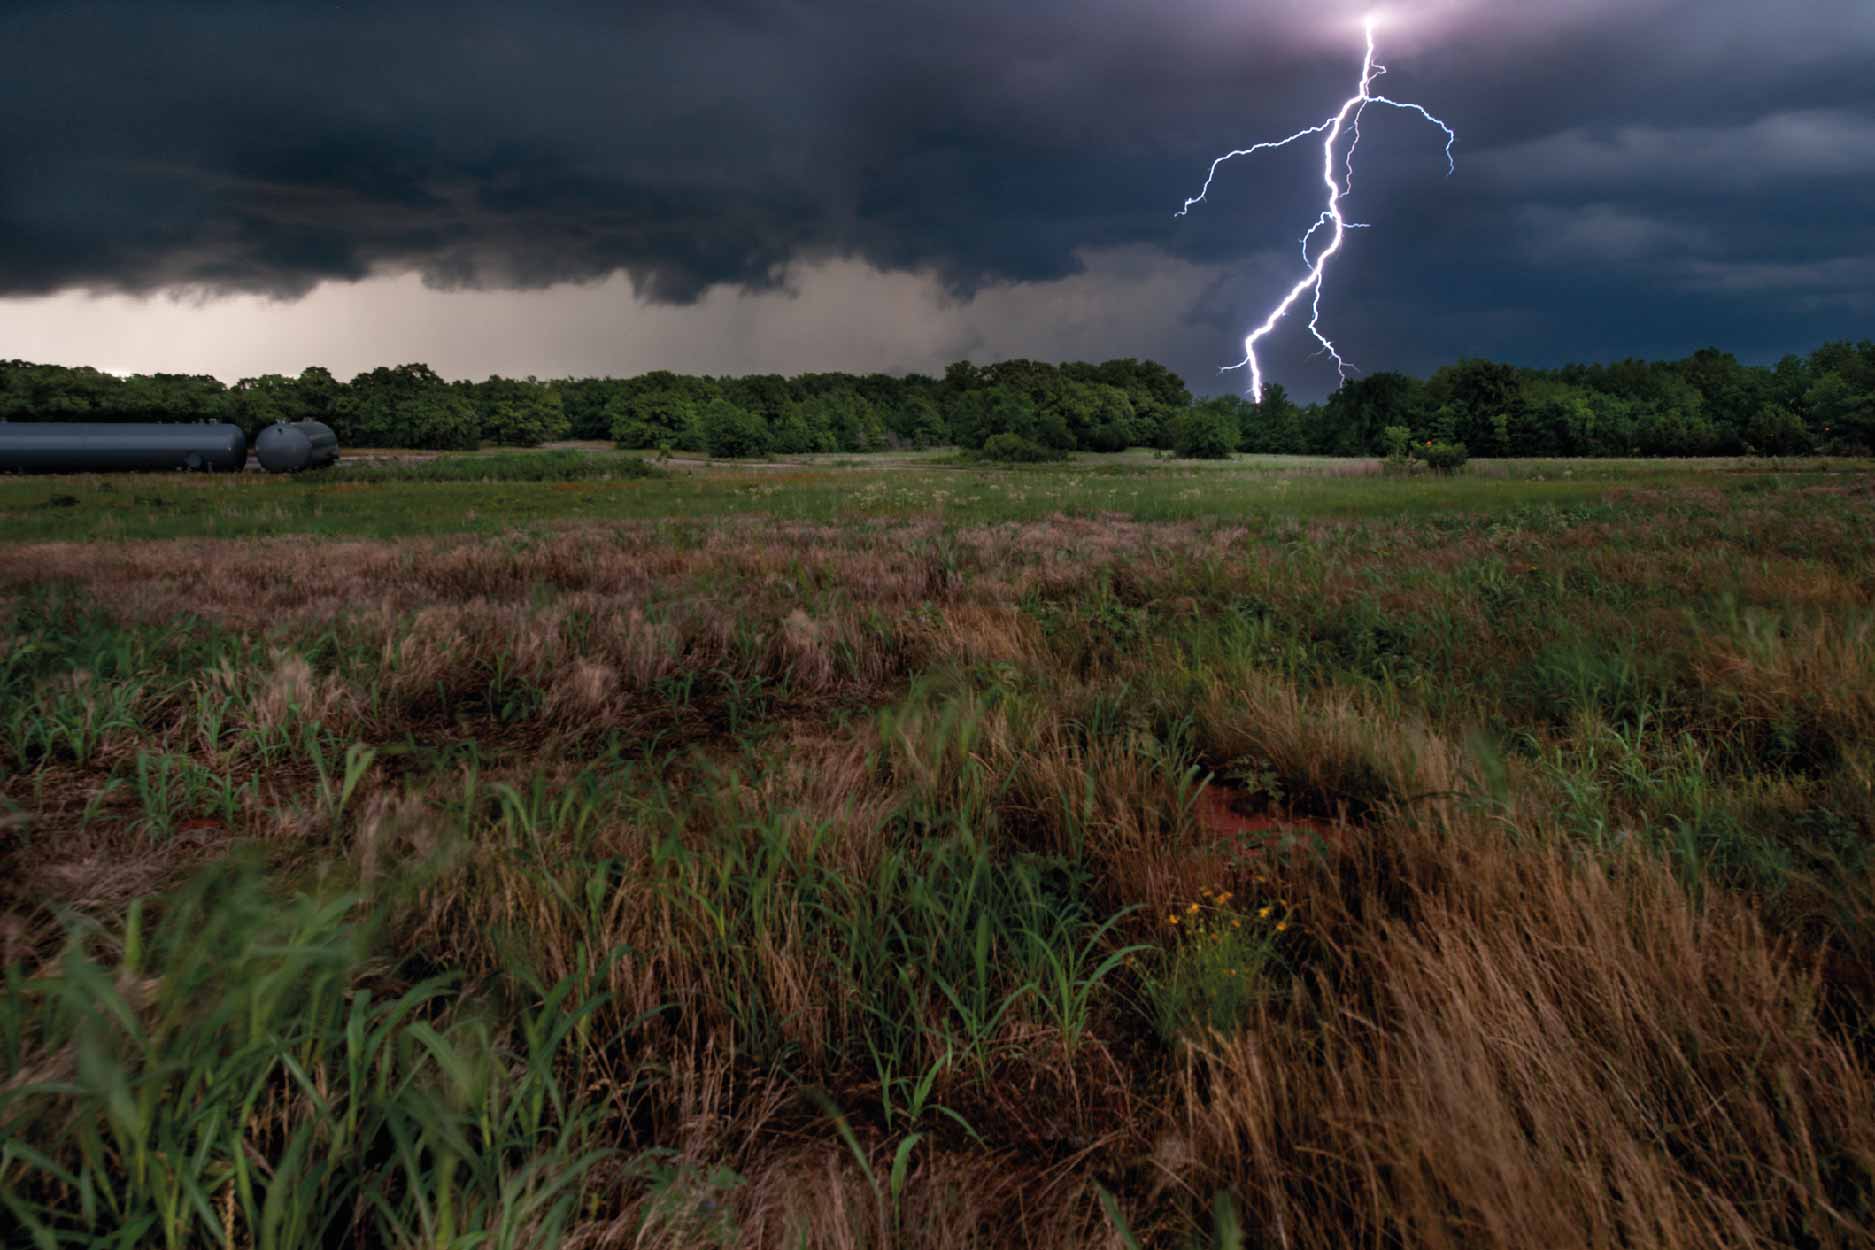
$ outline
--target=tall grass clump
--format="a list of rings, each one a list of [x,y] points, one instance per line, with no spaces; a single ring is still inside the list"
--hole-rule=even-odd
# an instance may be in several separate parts
[[[478,1018],[459,1001],[455,977],[446,974],[405,986],[387,978],[354,896],[276,895],[251,864],[217,865],[161,901],[133,903],[121,931],[74,923],[61,957],[35,976],[11,965],[0,1007],[0,1046],[10,1078],[0,1090],[0,1202],[35,1246],[318,1245],[344,1230],[369,1227],[382,1245],[552,1245],[567,1226],[585,1173],[608,1152],[594,1144],[592,1110],[568,1099],[569,1039],[598,1004],[574,999],[572,981],[547,989],[508,1022]]]
[[[1094,909],[1086,870],[1062,858],[1029,855],[995,858],[981,839],[965,832],[934,838],[919,846],[887,847],[867,874],[856,876],[828,862],[815,832],[775,823],[751,826],[706,853],[670,850],[666,894],[687,918],[684,944],[702,964],[694,980],[710,998],[690,1008],[722,1013],[744,1050],[760,1061],[780,1061],[839,1078],[856,1076],[873,1090],[878,1123],[889,1132],[916,1126],[929,1110],[969,1133],[969,1120],[936,1099],[953,1092],[975,1103],[1010,1063],[1037,1057],[1072,1067],[1116,1007],[1114,975],[1127,958],[1146,948],[1113,940],[1121,915],[1101,916]]]
[[[1342,935],[1291,999],[1265,1003],[1251,1028],[1191,1050],[1178,1135],[1194,1186],[1237,1194],[1254,1238],[1301,1247],[1397,1243],[1440,1246],[1621,1245],[1685,1246],[1865,1246],[1875,1207],[1875,1089],[1865,1060],[1825,1024],[1817,965],[1766,941],[1760,923],[1732,899],[1696,903],[1665,866],[1637,857],[1606,867],[1552,852],[1519,849],[1478,825],[1459,835],[1396,835],[1394,864],[1339,856],[1335,903],[1316,895],[1317,922]],[[1453,836],[1473,844],[1456,862]],[[1396,876],[1421,883],[1401,897]]]

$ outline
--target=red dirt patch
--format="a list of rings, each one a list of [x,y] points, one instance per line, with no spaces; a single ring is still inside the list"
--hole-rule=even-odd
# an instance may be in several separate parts
[[[1346,822],[1331,822],[1304,816],[1278,816],[1266,812],[1251,814],[1240,809],[1251,806],[1251,796],[1245,791],[1214,784],[1206,787],[1199,796],[1194,814],[1202,830],[1222,838],[1288,833],[1312,833],[1325,838],[1337,837],[1346,832]]]

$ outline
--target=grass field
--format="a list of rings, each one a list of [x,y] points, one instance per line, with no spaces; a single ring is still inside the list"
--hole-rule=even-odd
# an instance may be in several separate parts
[[[732,468],[573,449],[345,466],[328,477],[0,479],[0,1074],[0,1200],[23,1246],[1866,1247],[1875,1232],[1875,475],[1853,462],[1497,463],[1448,481],[1394,480],[1347,462],[1164,463],[1140,454],[1001,472],[938,455]]]
[[[955,526],[1051,518],[1273,523],[1292,518],[1391,518],[1518,513],[1531,508],[1601,505],[1618,488],[1702,487],[1722,492],[1795,489],[1859,476],[1869,466],[1853,461],[1728,461],[1480,462],[1473,474],[1434,481],[1382,478],[1377,462],[1242,456],[1229,462],[1155,461],[1144,451],[1115,456],[1082,455],[1069,465],[1013,470],[968,466],[947,452],[868,457],[808,457],[753,465],[680,460],[667,467],[624,453],[567,448],[541,452],[484,452],[417,459],[405,456],[344,465],[332,473],[288,478],[268,475],[0,478],[0,526],[9,542],[303,535],[391,538],[469,532],[499,535],[543,533],[576,522],[703,521],[747,515],[828,524],[927,517]]]

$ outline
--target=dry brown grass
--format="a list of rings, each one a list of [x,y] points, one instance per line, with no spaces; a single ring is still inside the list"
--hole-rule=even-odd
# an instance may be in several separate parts
[[[1734,701],[1737,715],[1762,723],[1798,718],[1840,741],[1851,741],[1875,720],[1875,690],[1868,677],[1875,669],[1875,616],[1859,614],[1853,616],[1829,615],[1789,618],[1763,617],[1741,637],[1722,636],[1710,639],[1697,660],[1699,682],[1721,698]]]
[[[1242,1033],[1191,1050],[1173,1123],[1198,1162],[1188,1184],[1226,1186],[1243,1198],[1270,1245],[1663,1246],[1867,1245],[1871,1235],[1860,1182],[1875,1166],[1869,1066],[1821,1025],[1817,964],[1768,937],[1748,909],[1728,899],[1697,906],[1660,865],[1633,859],[1605,867],[1556,853],[1513,849],[1483,828],[1440,833],[1387,829],[1394,863],[1363,856],[1309,897],[1316,925],[1338,936],[1319,971]],[[1395,873],[1412,882],[1403,901]]]
[[[610,1143],[672,1150],[668,1184],[610,1163],[588,1185],[574,1246],[691,1246],[731,1218],[739,1244],[768,1247],[1121,1246],[1095,1188],[1111,1188],[1148,1245],[1186,1246],[1220,1190],[1233,1194],[1254,1246],[1868,1246],[1875,1187],[1875,1067],[1859,1024],[1875,994],[1863,951],[1875,879],[1818,880],[1809,893],[1688,870],[1653,843],[1596,844],[1568,823],[1568,784],[1606,785],[1599,810],[1624,836],[1687,784],[1717,813],[1794,824],[1822,805],[1852,823],[1875,817],[1875,631],[1861,606],[1868,578],[1843,560],[1740,553],[1839,534],[1767,503],[1756,512],[1669,493],[1642,502],[1681,509],[1663,520],[1593,520],[1553,533],[1311,523],[1267,541],[1247,528],[1062,519],[945,532],[927,522],[844,528],[730,520],[667,534],[651,524],[572,530],[535,540],[323,543],[316,561],[285,541],[0,548],[0,596],[28,593],[55,566],[125,620],[164,623],[188,612],[255,644],[256,663],[190,673],[186,693],[229,698],[229,734],[214,742],[188,697],[152,695],[86,767],[55,759],[0,791],[34,816],[32,851],[11,854],[0,950],[24,967],[50,953],[60,904],[106,920],[238,841],[264,841],[283,882],[343,878],[389,918],[387,963],[459,970],[474,993],[511,994],[518,967],[553,982],[617,951],[586,988],[612,995],[594,1021],[621,1037],[577,1094],[603,1105]],[[776,871],[760,940],[732,968],[684,890],[702,887],[718,853],[768,837],[852,883],[962,813],[999,854],[1079,855],[1103,913],[1133,907],[1114,940],[1163,939],[1160,917],[1211,890],[1283,902],[1294,922],[1280,949],[1290,973],[1238,1031],[1167,1045],[1142,1012],[1148,969],[1118,973],[1073,1055],[1030,1007],[1003,1022],[987,1086],[948,1073],[936,1088],[983,1136],[928,1121],[897,1204],[883,1185],[903,1133],[884,1127],[878,1076],[852,1063],[867,1011],[787,868]],[[1653,738],[1617,766],[1551,767],[1634,731],[1630,707],[1593,705],[1529,725],[1530,750],[1487,763],[1473,737],[1518,714],[1521,686],[1492,682],[1547,647],[1564,608],[1582,638],[1645,641],[1643,657],[1676,674],[1671,745],[1709,763],[1691,783]],[[150,746],[264,782],[235,824],[152,842],[122,792],[81,828],[85,796]],[[345,819],[305,800],[315,780],[304,758],[262,759],[252,735],[291,738],[311,724],[343,741],[485,748],[481,763],[419,766],[387,753],[363,776]],[[607,803],[579,830],[517,831],[488,802],[494,784],[573,786],[610,736],[607,764],[670,792],[656,804]],[[1305,845],[1242,845],[1199,818],[1198,779],[1242,765],[1281,780],[1271,815],[1307,814]],[[1423,699],[1335,631],[1374,603],[1400,633],[1432,620],[1445,701]],[[1773,724],[1798,728],[1810,770],[1723,775],[1727,756]],[[1220,619],[1277,619],[1302,640],[1284,669],[1266,649],[1227,650]],[[735,995],[760,995],[781,1022],[774,1054],[739,1049]],[[1768,609],[1760,626],[1685,610],[1719,586]],[[812,1084],[846,1107],[863,1164],[803,1088]],[[538,704],[503,722],[494,688],[531,687]],[[312,663],[307,639],[327,630],[345,661]],[[707,1177],[721,1166],[742,1182],[720,1200]],[[939,1058],[935,1027],[916,1059]]]

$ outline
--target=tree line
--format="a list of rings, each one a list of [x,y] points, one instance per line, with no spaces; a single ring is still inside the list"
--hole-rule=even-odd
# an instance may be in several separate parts
[[[1414,443],[1460,444],[1476,457],[1587,457],[1829,454],[1865,455],[1875,451],[1875,341],[1828,343],[1805,357],[1789,354],[1772,367],[1745,366],[1730,354],[1709,347],[1675,362],[1624,361],[1533,370],[1479,359],[1444,366],[1423,381],[1400,373],[1378,373],[1350,380],[1320,405],[1298,408],[1273,386],[1258,406],[1232,396],[1203,402],[1239,431],[1241,451],[1375,456],[1386,451],[1390,426],[1410,430]]]
[[[627,448],[701,452],[726,457],[956,446],[1034,460],[1075,450],[1105,452],[1143,446],[1202,456],[1254,453],[1374,456],[1406,429],[1415,443],[1459,444],[1475,456],[1681,456],[1814,453],[1867,454],[1875,450],[1875,342],[1836,342],[1763,368],[1710,348],[1675,362],[1624,361],[1541,370],[1482,360],[1462,360],[1421,379],[1393,371],[1355,377],[1320,404],[1295,405],[1280,385],[1269,386],[1259,404],[1235,395],[1195,401],[1183,380],[1155,361],[954,363],[941,376],[831,373],[708,377],[660,371],[627,378],[445,380],[423,363],[378,368],[341,383],[324,367],[244,379],[230,387],[207,375],[155,374],[120,377],[89,369],[0,360],[0,420],[229,420],[253,435],[273,420],[311,418],[329,423],[345,446],[456,449],[491,443],[524,447],[564,438],[607,439]]]

